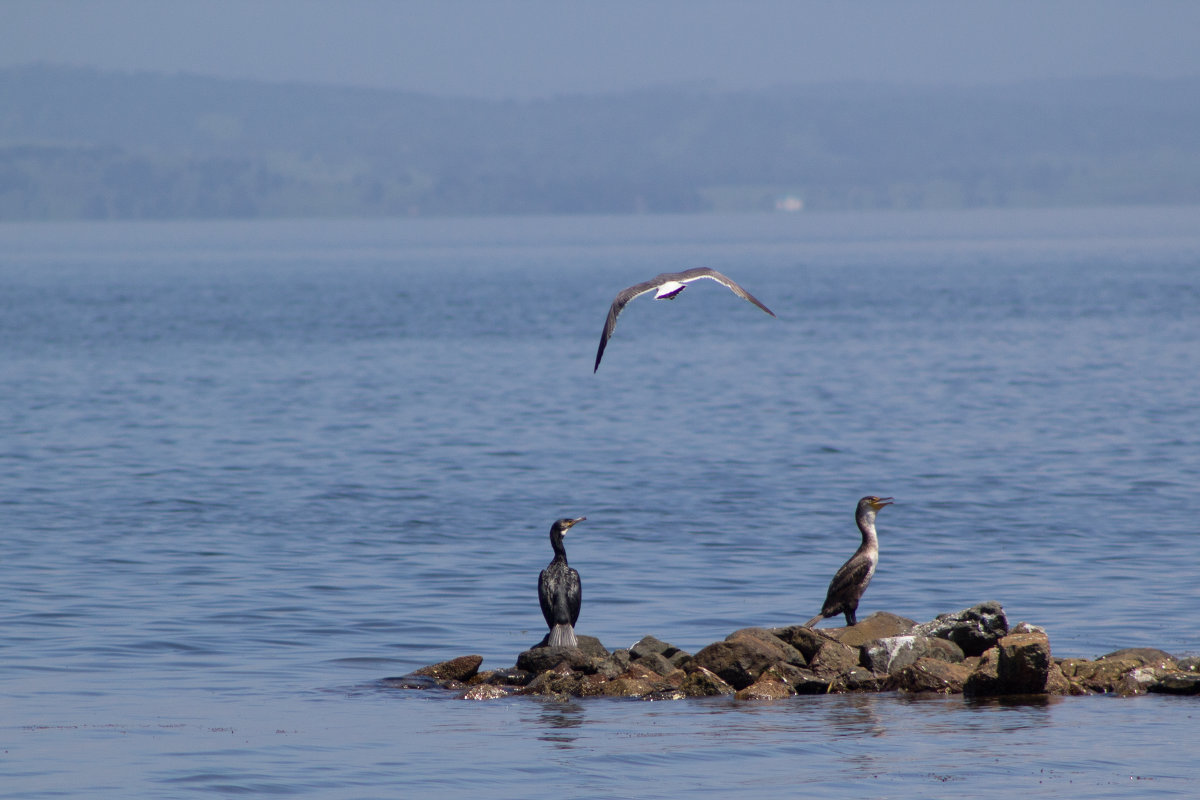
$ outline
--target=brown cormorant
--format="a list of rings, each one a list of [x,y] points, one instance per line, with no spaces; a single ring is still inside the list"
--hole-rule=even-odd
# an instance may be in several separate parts
[[[824,619],[843,613],[849,626],[856,625],[856,612],[859,602],[875,571],[878,561],[878,541],[875,526],[876,513],[882,508],[892,504],[893,498],[882,498],[867,495],[858,502],[855,519],[862,536],[862,543],[853,555],[836,573],[831,582],[820,614],[805,623],[805,627],[812,627]]]
[[[584,521],[586,516],[574,519],[566,518],[555,521],[550,530],[550,540],[555,555],[547,567],[540,572],[538,587],[539,600],[542,612],[550,631],[544,642],[547,647],[578,647],[574,626],[578,619],[581,606],[581,584],[579,573],[568,565],[563,539],[566,532],[577,523]]]
[[[636,284],[619,292],[610,307],[596,356],[594,372],[596,372],[607,344],[613,333],[618,317],[627,303],[638,296],[656,290],[655,299],[673,299],[683,291],[688,283],[704,278],[713,280],[725,286],[738,296],[752,303],[773,317],[774,313],[734,281],[714,269],[701,267],[687,270],[682,272],[661,274],[651,280]]]

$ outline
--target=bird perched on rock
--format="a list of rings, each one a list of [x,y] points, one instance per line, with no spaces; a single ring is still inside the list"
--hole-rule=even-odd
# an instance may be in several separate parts
[[[552,561],[540,572],[538,588],[539,600],[542,612],[550,631],[544,642],[549,647],[579,647],[573,627],[578,619],[581,606],[581,583],[579,573],[569,566],[563,539],[567,531],[587,517],[565,518],[555,521],[550,530],[550,539],[554,554]]]
[[[776,314],[730,278],[711,268],[695,268],[676,273],[663,273],[651,280],[628,287],[619,292],[611,304],[602,334],[595,361],[594,372],[596,372],[607,344],[613,333],[619,316],[627,303],[638,296],[654,290],[656,300],[673,299],[683,291],[688,283],[702,279],[713,280],[727,287],[736,295],[752,303],[774,318]]]
[[[859,500],[856,511],[856,521],[862,536],[862,543],[849,560],[839,568],[831,582],[820,614],[805,623],[805,627],[812,627],[824,619],[843,613],[849,626],[856,625],[856,609],[875,571],[878,561],[878,541],[875,526],[876,513],[882,508],[892,504],[893,498],[881,498],[874,496],[867,496]]]

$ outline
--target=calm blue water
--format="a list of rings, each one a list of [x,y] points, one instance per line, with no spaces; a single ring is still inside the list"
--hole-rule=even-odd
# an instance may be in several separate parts
[[[692,651],[742,626],[795,624],[817,612],[830,574],[857,545],[853,506],[867,492],[898,498],[879,518],[882,563],[859,613],[886,610],[923,620],[988,599],[1001,600],[1011,617],[1046,626],[1057,655],[1096,656],[1125,645],[1200,654],[1200,539],[1200,208],[1090,211],[517,220],[0,226],[0,797],[185,797],[251,794],[321,797],[834,797],[1192,797],[1200,774],[1196,700],[1080,698],[1027,706],[882,696],[805,697],[777,704],[501,701],[479,704],[381,688],[377,679],[461,654],[482,653],[486,668],[507,666],[544,632],[534,590],[554,518],[587,515],[567,543],[585,584],[581,631],[622,647],[649,633]],[[607,306],[617,289],[658,273],[704,264],[730,273],[778,314],[774,320],[710,282],[695,285],[675,303],[632,302],[595,376],[591,366]]]

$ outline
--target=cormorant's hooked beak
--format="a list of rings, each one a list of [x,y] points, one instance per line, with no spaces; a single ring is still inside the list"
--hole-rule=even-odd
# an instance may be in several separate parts
[[[873,504],[877,510],[883,507],[894,504],[893,503],[894,498],[890,497],[885,498],[880,498]]]
[[[569,521],[568,529],[578,523],[586,520],[586,516],[570,520]]]

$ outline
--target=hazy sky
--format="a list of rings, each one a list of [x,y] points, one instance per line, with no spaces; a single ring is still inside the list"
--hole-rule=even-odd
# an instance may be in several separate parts
[[[429,0],[422,2],[351,0],[0,0],[0,66],[39,62],[262,79],[347,84],[488,97],[533,97],[569,92],[594,92],[690,82],[724,88],[760,87],[801,82],[884,80],[906,83],[1006,82],[1028,78],[1112,75],[1200,76],[1200,0],[869,0],[865,1],[705,0]]]

